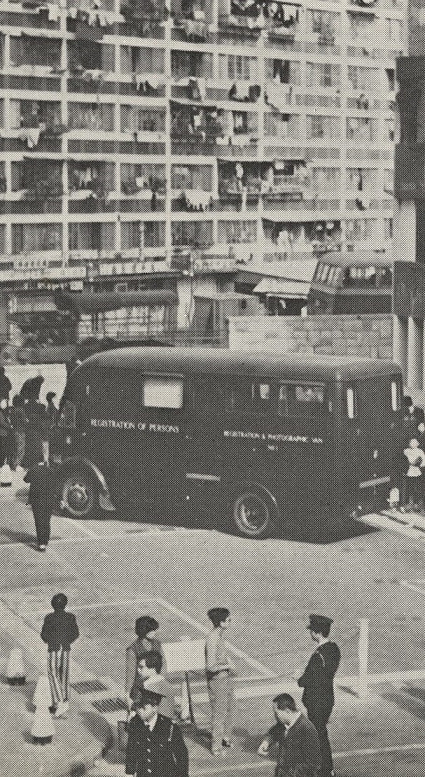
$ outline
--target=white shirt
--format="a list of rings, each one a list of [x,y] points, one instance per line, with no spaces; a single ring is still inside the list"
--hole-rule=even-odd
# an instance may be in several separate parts
[[[158,714],[156,713],[149,722],[145,722],[145,724],[150,730],[151,733],[156,723],[158,718]]]

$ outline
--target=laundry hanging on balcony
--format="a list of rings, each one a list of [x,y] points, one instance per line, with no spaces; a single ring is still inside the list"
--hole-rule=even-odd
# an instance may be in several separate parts
[[[192,209],[196,211],[204,211],[210,206],[211,202],[211,193],[201,190],[184,190],[184,197],[188,206]]]
[[[206,79],[201,77],[189,77],[188,87],[191,95],[192,99],[195,99],[204,101],[206,97]]]
[[[26,128],[21,131],[19,135],[20,140],[27,143],[28,148],[34,148],[38,144],[42,130],[41,126],[36,128]]]

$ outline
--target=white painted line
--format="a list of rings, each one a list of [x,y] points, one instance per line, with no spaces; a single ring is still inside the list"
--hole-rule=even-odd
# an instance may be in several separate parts
[[[412,743],[412,744],[378,748],[370,748],[337,752],[332,754],[334,759],[339,759],[350,758],[358,756],[381,755],[387,753],[405,752],[423,750],[425,749],[425,742],[423,743]],[[201,775],[210,775],[234,772],[242,772],[246,770],[250,770],[268,768],[277,762],[267,759],[263,759],[260,761],[240,764],[228,763],[229,764],[209,768],[209,767],[193,770],[191,770],[192,777],[197,777]]]
[[[158,597],[156,601],[171,612],[178,616],[182,620],[195,628],[206,636],[210,630],[202,624],[188,615],[183,611],[168,602],[164,599]],[[277,675],[268,668],[231,644],[227,643],[230,652],[242,659],[250,666],[260,672],[267,677],[274,677]]]
[[[399,583],[403,586],[409,589],[419,593],[423,595],[425,595],[425,585],[424,587],[418,586],[414,584],[403,580]],[[418,580],[417,582],[422,582],[422,580]]]
[[[72,606],[72,611],[81,611],[93,609],[100,609],[106,607],[113,607],[137,605],[143,603],[148,603],[157,602],[157,598],[145,598],[141,599],[137,599],[125,600],[126,599],[96,603],[96,602],[80,605]],[[40,610],[20,611],[19,616],[42,615],[51,611],[51,608],[48,608]]]
[[[203,533],[210,530],[196,529],[188,529],[176,527],[170,530],[150,529],[146,531],[125,532],[121,534],[97,534],[86,528],[86,535],[79,537],[75,536],[67,538],[63,537],[50,540],[49,546],[55,545],[70,544],[86,542],[90,539],[95,539],[99,541],[129,539],[133,537],[154,537],[174,535],[179,533],[192,534]],[[0,542],[0,550],[6,548],[33,547],[29,541],[15,542]],[[76,520],[75,525],[80,528],[80,522]],[[34,536],[34,546],[36,543],[35,534]]]

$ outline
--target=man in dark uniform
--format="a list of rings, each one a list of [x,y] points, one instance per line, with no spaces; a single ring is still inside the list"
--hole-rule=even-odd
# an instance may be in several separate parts
[[[133,705],[136,712],[135,716],[130,720],[128,728],[128,742],[126,750],[126,764],[125,773],[134,777],[188,777],[188,752],[179,727],[169,719],[159,714],[158,709],[163,695],[144,688],[140,693]]]
[[[51,525],[51,518],[57,499],[57,485],[56,481],[57,469],[55,465],[49,463],[47,459],[28,470],[24,478],[25,482],[30,483],[28,502],[31,506],[34,518],[38,546],[38,550],[45,551],[47,547],[50,537]]]
[[[319,736],[322,761],[321,777],[334,777],[335,774],[327,729],[327,725],[334,703],[334,694],[333,681],[340,662],[340,651],[336,643],[329,640],[329,636],[332,619],[319,615],[310,615],[308,628],[312,638],[318,645],[317,649],[312,655],[303,674],[298,681],[298,685],[304,689],[302,699],[307,711],[308,717],[315,726]]]
[[[277,722],[268,732],[258,749],[258,753],[263,756],[267,755],[272,745],[278,745],[278,756],[275,777],[316,777],[319,773],[321,760],[319,739],[317,731],[313,724],[298,710],[293,697],[286,693],[282,693],[273,699],[274,714]]]

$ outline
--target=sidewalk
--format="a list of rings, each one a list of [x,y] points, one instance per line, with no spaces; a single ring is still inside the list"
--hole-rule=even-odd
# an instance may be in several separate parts
[[[4,777],[35,777],[39,775],[46,777],[79,777],[88,771],[110,743],[110,729],[103,717],[86,709],[72,697],[67,719],[54,719],[55,733],[52,744],[42,746],[33,744],[30,732],[34,715],[32,700],[37,680],[41,674],[45,674],[45,665],[33,660],[34,656],[23,651],[26,680],[26,685],[12,687],[7,684],[5,673],[10,650],[20,644],[12,640],[11,634],[0,631],[0,713],[2,746],[0,752],[0,774]]]

